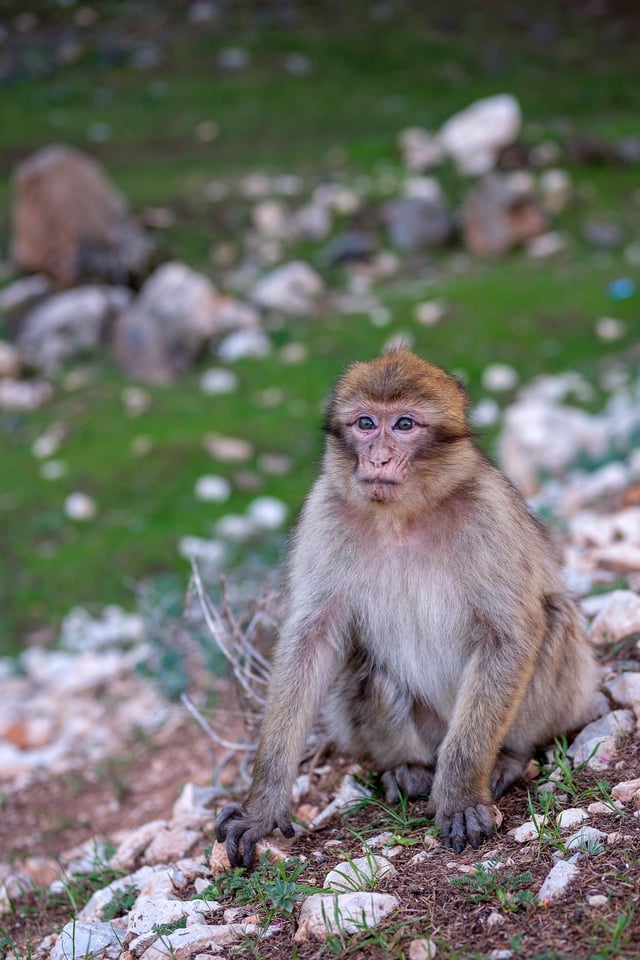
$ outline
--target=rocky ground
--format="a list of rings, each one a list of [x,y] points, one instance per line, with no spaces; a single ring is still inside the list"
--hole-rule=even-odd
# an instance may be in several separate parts
[[[528,770],[528,779],[500,802],[500,829],[492,843],[456,856],[439,845],[421,803],[389,808],[377,800],[364,773],[337,757],[306,764],[296,786],[294,810],[300,824],[312,824],[285,845],[278,838],[253,877],[231,872],[212,831],[221,780],[237,777],[236,756],[211,787],[211,771],[228,751],[213,742],[186,707],[168,703],[138,667],[151,653],[138,618],[112,609],[95,621],[78,610],[66,620],[56,652],[33,648],[21,655],[18,672],[4,664],[0,733],[2,783],[0,928],[5,955],[20,957],[122,957],[138,960],[228,953],[266,957],[334,955],[424,957],[445,956],[637,957],[639,942],[640,747],[637,736],[640,713],[640,595],[640,471],[636,453],[629,447],[599,469],[572,471],[540,487],[535,499],[540,509],[552,509],[565,527],[567,574],[580,599],[603,672],[599,716],[568,747],[562,743]],[[205,676],[195,650],[191,651],[192,700],[224,739],[246,739],[227,682]],[[521,464],[528,441],[517,416],[529,405],[528,422],[540,425],[541,396],[555,405],[554,433],[578,413],[560,402],[547,381],[525,390],[507,418],[501,444],[508,460],[517,440]],[[608,409],[590,420],[591,432],[615,415]],[[618,426],[626,403],[620,390],[613,405]],[[217,707],[211,710],[211,692],[218,693]]]

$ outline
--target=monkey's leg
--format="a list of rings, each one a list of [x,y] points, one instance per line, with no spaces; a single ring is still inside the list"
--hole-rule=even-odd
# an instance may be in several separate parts
[[[397,766],[393,769],[382,774],[381,780],[385,790],[385,799],[387,803],[398,803],[401,794],[406,794],[410,799],[429,798],[435,772],[434,768],[422,764],[412,763],[405,763]]]
[[[514,782],[520,779],[532,754],[518,754],[503,747],[493,769],[491,780],[491,789],[494,800],[498,800]]]

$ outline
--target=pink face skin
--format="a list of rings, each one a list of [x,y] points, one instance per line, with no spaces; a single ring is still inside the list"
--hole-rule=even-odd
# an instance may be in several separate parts
[[[345,428],[345,437],[349,446],[357,454],[356,480],[360,493],[368,500],[384,503],[400,500],[403,485],[408,478],[413,457],[428,439],[428,425],[423,412],[394,405],[375,404],[358,409],[348,416]]]

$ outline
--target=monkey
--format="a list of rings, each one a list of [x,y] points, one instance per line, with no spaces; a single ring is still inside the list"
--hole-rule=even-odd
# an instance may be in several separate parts
[[[337,382],[327,405],[323,467],[303,506],[292,536],[287,577],[287,611],[276,647],[251,785],[246,803],[229,802],[218,817],[215,831],[233,866],[250,866],[257,842],[277,827],[286,838],[294,835],[289,810],[290,794],[306,739],[320,708],[335,746],[379,772],[387,800],[425,797],[444,845],[459,853],[468,843],[475,849],[494,833],[494,803],[521,776],[536,748],[585,722],[596,683],[596,669],[576,607],[563,586],[559,556],[548,531],[500,469],[480,449],[468,421],[468,396],[456,377],[401,347],[366,362],[353,362]]]

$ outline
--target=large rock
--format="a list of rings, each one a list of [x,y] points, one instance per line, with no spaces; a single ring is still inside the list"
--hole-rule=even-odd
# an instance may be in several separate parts
[[[17,342],[21,357],[25,364],[47,375],[57,374],[65,364],[74,359],[96,350],[105,337],[107,329],[116,316],[126,308],[132,297],[127,287],[85,286],[55,294],[36,307],[25,317],[20,329]]]
[[[439,140],[442,147],[454,160],[461,173],[472,175],[482,175],[493,168],[499,151],[516,140],[521,126],[521,111],[517,100],[511,94],[502,94],[477,101],[447,120],[439,132]]]
[[[126,375],[150,383],[168,383],[190,367],[212,336],[234,330],[256,329],[259,321],[257,312],[250,306],[220,295],[207,277],[178,262],[171,262],[163,265],[148,278],[131,308],[120,316],[116,325],[112,346],[116,361]]]
[[[30,156],[17,167],[14,177],[12,256],[18,267],[29,272],[40,272],[52,277],[59,286],[71,286],[88,280],[121,283],[144,270],[150,251],[150,243],[130,215],[124,197],[109,181],[100,167],[91,157],[71,147],[54,145],[45,148]]]
[[[404,197],[389,201],[383,206],[382,217],[387,229],[390,243],[400,249],[413,251],[441,246],[447,242],[452,232],[453,224],[443,196],[435,194],[432,198],[420,197]]]
[[[323,292],[324,286],[322,279],[310,265],[303,261],[293,261],[276,268],[264,277],[255,285],[251,296],[254,303],[263,308],[279,311],[288,315],[307,315],[313,312],[317,300]]]
[[[547,228],[546,216],[529,188],[528,179],[515,175],[506,175],[491,173],[469,190],[463,202],[463,224],[465,244],[472,253],[482,256],[495,256],[503,254],[514,247],[542,234]]]

